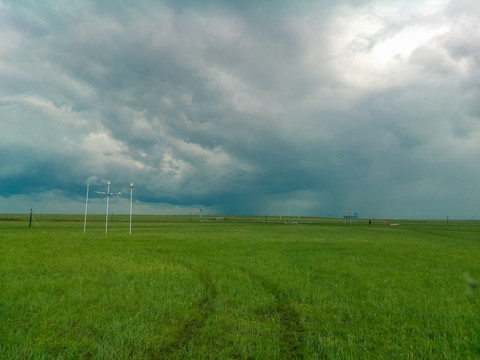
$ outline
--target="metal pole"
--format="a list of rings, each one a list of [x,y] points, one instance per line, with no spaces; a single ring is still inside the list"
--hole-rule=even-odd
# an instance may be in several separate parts
[[[32,208],[31,210],[30,208],[30,214],[29,227],[31,227],[33,212]]]
[[[131,195],[130,204],[130,226],[129,233],[131,236],[132,230],[132,212],[133,194],[133,190],[134,184],[132,181],[130,184]]]
[[[87,184],[86,199],[85,210],[84,227],[84,235],[86,232],[86,228],[87,216],[88,202],[89,188],[89,184]]]
[[[108,216],[109,200],[110,194],[109,189],[111,182],[112,181],[107,181],[107,198],[106,215],[106,221],[105,234],[107,234],[108,230]]]

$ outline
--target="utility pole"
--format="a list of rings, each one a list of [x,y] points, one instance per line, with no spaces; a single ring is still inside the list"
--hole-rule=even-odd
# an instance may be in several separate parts
[[[106,219],[105,234],[107,234],[108,230],[108,210],[109,206],[110,190],[109,191],[111,182],[109,179],[107,182],[107,190],[106,197],[107,195],[106,215]]]
[[[84,227],[84,235],[86,232],[86,227],[87,217],[88,203],[89,187],[89,183],[87,183],[86,197],[85,210]]]
[[[129,233],[131,236],[132,232],[132,219],[133,197],[133,193],[134,183],[132,182],[130,182],[130,217],[130,222]]]

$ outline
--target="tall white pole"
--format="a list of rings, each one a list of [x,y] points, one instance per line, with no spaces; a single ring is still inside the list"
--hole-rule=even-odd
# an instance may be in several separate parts
[[[108,217],[109,201],[110,193],[109,188],[111,183],[110,179],[108,182],[107,180],[107,198],[106,215],[106,221],[105,234],[107,234],[108,230]]]
[[[84,228],[84,235],[86,232],[86,228],[87,216],[88,202],[89,188],[89,184],[87,183],[86,199],[85,210]]]
[[[132,181],[130,184],[131,195],[130,204],[130,228],[129,233],[131,236],[132,230],[132,210],[133,194],[133,190],[134,184]]]

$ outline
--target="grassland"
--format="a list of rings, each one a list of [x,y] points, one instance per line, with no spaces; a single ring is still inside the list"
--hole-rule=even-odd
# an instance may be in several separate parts
[[[86,235],[83,231],[83,216],[36,215],[36,223],[28,229],[28,215],[1,215],[0,227],[0,359],[476,359],[480,358],[480,292],[474,283],[480,281],[480,226],[473,222],[406,222],[394,227],[377,220],[370,226],[364,221],[354,224],[328,219],[304,218],[257,218],[230,217],[220,220],[180,217],[135,217],[133,236],[129,236],[127,216],[115,216],[109,224],[109,233],[105,236],[103,216],[90,216]]]

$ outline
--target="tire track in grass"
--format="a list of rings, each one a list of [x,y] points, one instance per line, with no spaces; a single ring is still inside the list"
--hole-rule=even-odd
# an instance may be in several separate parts
[[[207,320],[214,311],[214,306],[217,295],[216,287],[208,273],[202,270],[194,269],[193,265],[183,263],[183,265],[193,272],[196,273],[204,289],[203,295],[196,307],[200,310],[193,313],[191,318],[182,326],[180,330],[175,333],[172,340],[167,344],[159,348],[156,352],[156,354],[151,354],[153,358],[157,359],[162,358],[172,358],[172,355],[185,349],[198,332],[205,326]]]
[[[283,329],[280,340],[280,349],[282,358],[291,359],[304,359],[303,346],[303,340],[304,330],[301,324],[299,315],[292,305],[287,294],[283,291],[274,283],[260,275],[245,269],[241,269],[252,278],[256,280],[275,297],[277,306],[276,309],[279,315],[281,324]]]
[[[261,286],[274,296],[276,303],[276,312],[278,313],[282,330],[280,338],[280,354],[282,359],[304,359],[304,355],[303,340],[305,331],[300,322],[300,316],[296,310],[293,307],[288,295],[276,284],[262,276],[246,268],[225,263],[212,259],[211,261],[223,266],[236,269],[246,274],[251,278],[259,282]]]

